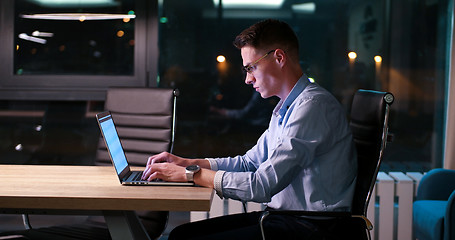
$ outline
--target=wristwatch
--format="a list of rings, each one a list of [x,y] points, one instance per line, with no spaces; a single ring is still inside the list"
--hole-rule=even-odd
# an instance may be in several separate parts
[[[200,166],[198,165],[191,165],[186,167],[186,177],[188,182],[194,182],[194,174],[200,171]]]

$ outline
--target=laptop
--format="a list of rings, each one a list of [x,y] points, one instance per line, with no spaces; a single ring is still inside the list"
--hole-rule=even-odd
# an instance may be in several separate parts
[[[106,111],[101,113],[96,114],[97,121],[99,126],[111,160],[113,164],[119,179],[122,185],[164,185],[187,186],[193,186],[195,183],[185,182],[169,182],[160,180],[154,181],[141,180],[142,171],[131,171],[130,166],[128,162],[122,146],[115,126],[114,121],[110,112]]]

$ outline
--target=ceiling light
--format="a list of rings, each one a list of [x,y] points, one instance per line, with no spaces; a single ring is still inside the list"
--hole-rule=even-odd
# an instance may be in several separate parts
[[[213,0],[215,7],[219,7],[219,2],[222,1],[222,4],[223,8],[227,9],[234,8],[248,8],[267,9],[277,9],[281,8],[282,4],[283,4],[284,0],[270,0],[266,1],[262,0]]]
[[[316,9],[316,4],[313,2],[308,2],[310,3],[293,4],[292,6],[292,10],[297,13],[306,13],[304,14],[314,13]]]
[[[26,33],[22,33],[18,35],[19,38],[25,40],[34,42],[42,44],[46,44],[47,40],[45,39],[43,39],[27,35]]]
[[[53,20],[75,20],[79,21],[92,20],[108,20],[123,19],[127,18],[133,19],[137,16],[133,14],[107,14],[103,13],[97,14],[99,13],[50,13],[46,14],[25,14],[19,15],[23,18],[30,19]]]
[[[54,34],[52,33],[46,32],[34,31],[33,33],[32,31],[32,36],[37,37],[53,37]]]
[[[115,6],[119,5],[119,2],[112,0],[30,0],[28,1],[39,5],[43,7],[54,8],[64,8],[79,7],[83,6],[84,8],[89,7],[104,7]]]

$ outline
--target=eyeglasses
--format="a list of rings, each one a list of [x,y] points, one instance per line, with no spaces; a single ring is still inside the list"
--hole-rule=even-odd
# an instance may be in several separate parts
[[[272,50],[268,52],[260,58],[252,63],[245,66],[243,66],[243,71],[247,73],[250,73],[251,74],[256,68],[257,63],[266,57],[271,53],[277,50]]]

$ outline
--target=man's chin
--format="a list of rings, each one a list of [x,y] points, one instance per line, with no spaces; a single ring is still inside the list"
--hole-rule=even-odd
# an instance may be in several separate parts
[[[261,97],[265,99],[270,97],[268,94],[261,92],[258,93],[262,96]]]

